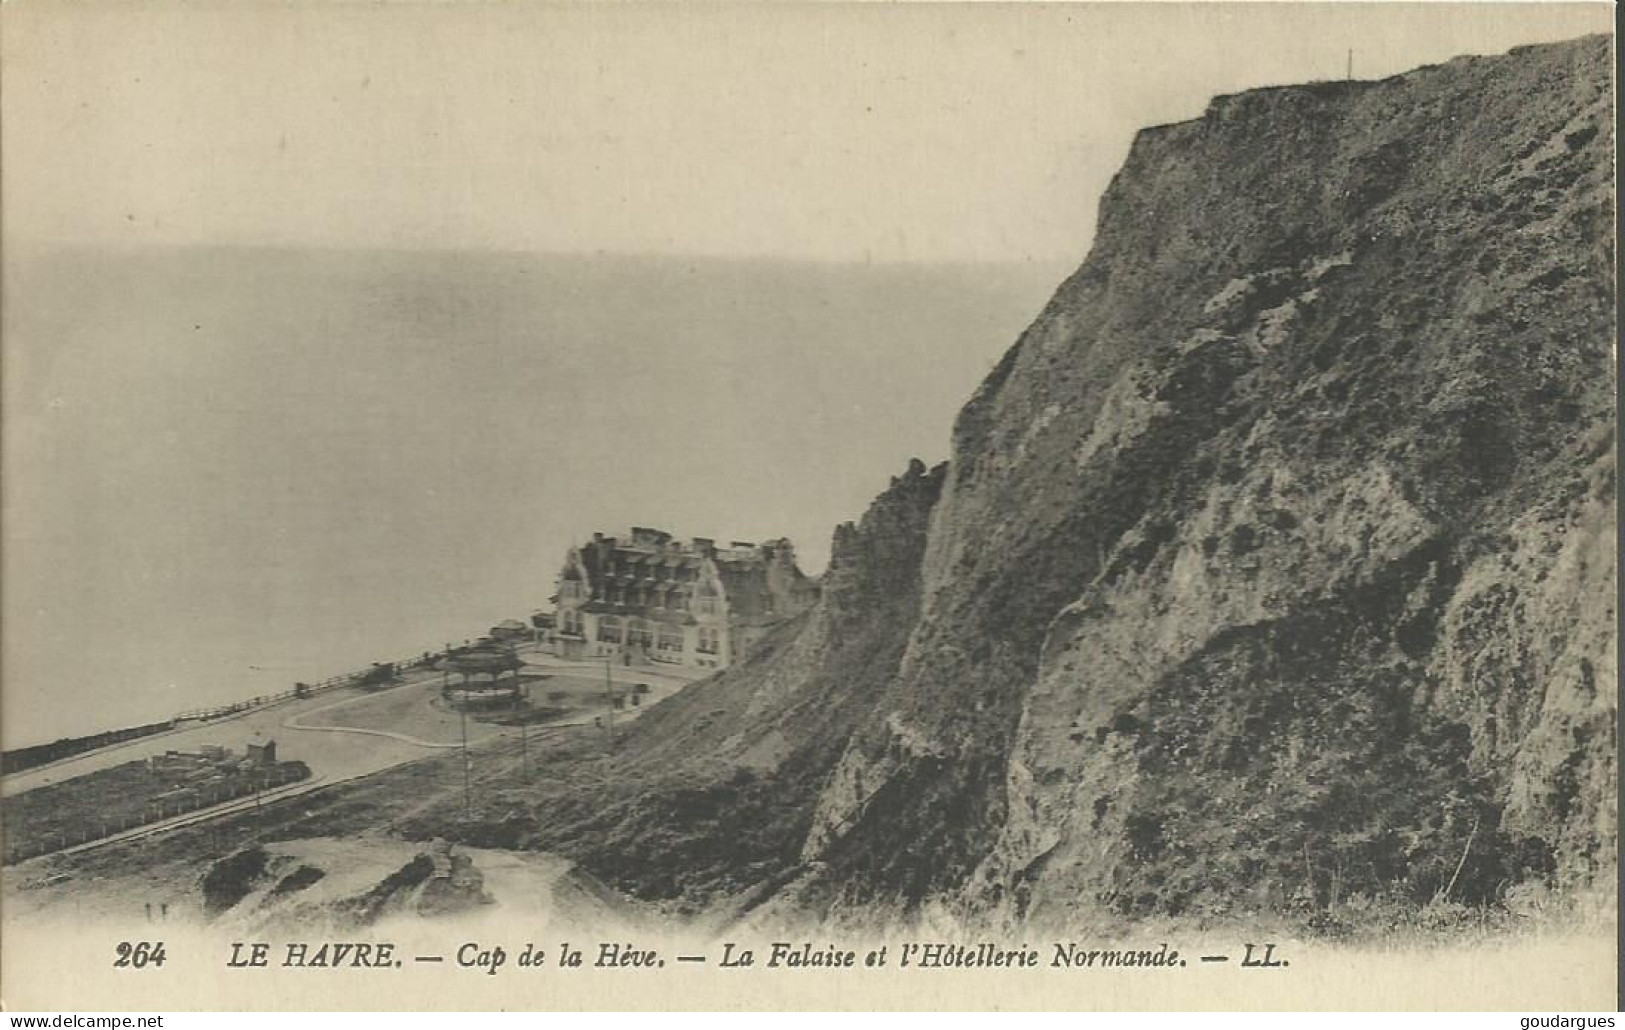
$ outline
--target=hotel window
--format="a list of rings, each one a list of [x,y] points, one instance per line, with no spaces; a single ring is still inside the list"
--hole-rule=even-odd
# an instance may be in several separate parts
[[[708,654],[716,654],[718,650],[718,632],[715,628],[701,627],[698,632],[698,642],[696,650],[701,653]]]
[[[658,639],[658,650],[666,652],[681,652],[684,647],[683,635],[676,630],[662,629]]]
[[[576,599],[580,597],[580,583],[576,580],[566,580],[561,584],[560,597],[567,599]]]
[[[601,642],[610,642],[617,643],[621,642],[622,636],[621,620],[614,616],[605,616],[599,619],[597,635],[597,640]]]
[[[635,620],[629,625],[628,642],[633,645],[647,647],[651,646],[653,642],[653,635],[648,624],[639,620]]]

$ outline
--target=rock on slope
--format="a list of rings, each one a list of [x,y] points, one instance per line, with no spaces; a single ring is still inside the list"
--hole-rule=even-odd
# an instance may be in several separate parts
[[[671,854],[661,866],[735,867],[705,890],[804,871],[798,898],[912,904],[947,895],[1022,917],[1064,919],[1081,910],[1214,913],[1327,907],[1350,895],[1481,900],[1532,876],[1577,884],[1612,866],[1615,719],[1612,99],[1610,39],[1592,38],[1417,70],[1388,80],[1272,88],[1216,99],[1201,119],[1143,131],[1104,199],[1094,249],[961,412],[948,473],[906,477],[908,547],[871,546],[865,528],[843,532],[823,604],[771,647],[638,728],[642,744],[703,796],[627,814],[617,840],[703,836],[705,855]],[[752,832],[732,840],[720,827],[737,800]],[[759,794],[716,790],[755,777]],[[595,868],[621,859],[574,849]]]

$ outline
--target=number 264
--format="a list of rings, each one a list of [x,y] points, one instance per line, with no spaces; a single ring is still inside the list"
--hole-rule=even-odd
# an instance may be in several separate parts
[[[141,969],[150,966],[162,967],[165,961],[164,942],[144,942],[120,942],[116,948],[117,957],[113,964],[115,968],[128,968]]]

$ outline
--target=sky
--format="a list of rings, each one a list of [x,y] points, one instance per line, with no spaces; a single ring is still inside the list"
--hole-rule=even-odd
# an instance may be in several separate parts
[[[643,5],[264,3],[22,3],[6,4],[3,62],[4,206],[7,242],[64,241],[93,245],[212,244],[771,256],[837,261],[1079,261],[1091,235],[1096,203],[1139,127],[1197,116],[1212,95],[1261,85],[1344,77],[1350,49],[1356,78],[1375,78],[1457,56],[1612,29],[1610,4],[929,4]]]

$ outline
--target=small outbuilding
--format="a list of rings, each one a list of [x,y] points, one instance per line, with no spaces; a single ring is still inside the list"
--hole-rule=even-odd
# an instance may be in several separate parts
[[[264,743],[249,743],[246,747],[246,755],[247,763],[256,768],[268,768],[273,767],[277,764],[276,745],[275,740],[268,740]]]

